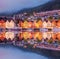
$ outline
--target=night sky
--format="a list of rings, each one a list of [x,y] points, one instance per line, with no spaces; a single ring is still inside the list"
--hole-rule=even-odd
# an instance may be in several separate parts
[[[45,3],[51,0],[0,0],[0,13],[7,12],[13,12],[26,8],[34,7]]]

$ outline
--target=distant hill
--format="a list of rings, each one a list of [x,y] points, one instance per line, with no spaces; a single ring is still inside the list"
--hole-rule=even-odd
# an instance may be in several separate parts
[[[23,9],[17,12],[9,14],[5,14],[5,13],[0,14],[1,15],[12,15],[22,13],[26,12],[29,13],[38,12],[45,11],[58,10],[60,9],[60,0],[52,0],[42,5],[32,8]]]
[[[21,13],[28,12],[26,13],[38,12],[45,11],[58,10],[60,9],[60,0],[52,0],[50,1],[45,4],[32,8],[24,9],[16,13]]]

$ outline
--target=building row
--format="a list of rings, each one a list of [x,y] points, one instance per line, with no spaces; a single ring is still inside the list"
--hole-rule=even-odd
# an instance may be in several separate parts
[[[12,20],[8,21],[10,20],[4,21],[5,20],[0,20],[0,28],[13,28],[17,27],[22,28],[54,28],[55,27],[60,28],[60,20],[55,20],[49,21],[51,20],[45,21],[40,20],[28,21],[27,20],[21,21],[20,19],[18,23],[14,23],[16,22]]]

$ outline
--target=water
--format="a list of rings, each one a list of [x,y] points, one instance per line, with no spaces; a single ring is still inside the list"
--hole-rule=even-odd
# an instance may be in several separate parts
[[[27,52],[17,48],[13,47],[0,47],[0,59],[49,59],[46,57],[42,56],[42,55],[31,52]]]
[[[55,56],[57,55],[60,55],[60,51],[58,54],[56,51],[56,53],[52,51],[47,52],[49,51],[45,51],[43,54],[41,53],[32,52],[30,48],[30,52],[28,49],[20,48],[15,47],[10,45],[0,45],[0,59],[60,59],[60,56]],[[43,52],[42,50],[41,52]],[[54,56],[52,55],[56,55]],[[39,51],[40,51],[40,50],[39,49]]]

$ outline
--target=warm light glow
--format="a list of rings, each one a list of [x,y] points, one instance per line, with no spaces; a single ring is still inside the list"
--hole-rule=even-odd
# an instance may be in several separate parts
[[[51,27],[51,25],[52,25],[50,21],[47,22],[47,27]]]
[[[0,26],[1,28],[5,28],[5,21],[1,20],[0,22]]]
[[[47,22],[45,20],[43,23],[43,28],[47,28]]]
[[[60,33],[57,33],[57,39],[60,40]]]
[[[52,35],[51,32],[47,32],[47,38],[50,39],[51,39]]]
[[[19,25],[18,23],[19,27],[22,27],[23,23],[22,21],[19,21]]]
[[[40,32],[34,32],[34,39],[38,39],[37,38],[40,40],[42,40],[42,33]]]
[[[24,38],[25,39],[29,39],[27,38],[31,39],[33,36],[34,35],[30,32],[21,32],[23,33],[19,33],[18,35],[20,39]]]
[[[0,38],[2,41],[5,37],[5,32],[1,32],[0,34]]]
[[[33,23],[29,21],[28,23],[28,27],[31,28],[33,28]]]
[[[56,40],[57,35],[55,34],[57,33],[52,33],[52,39],[55,40]]]
[[[6,31],[5,36],[8,40],[10,38],[12,41],[14,37],[14,32],[7,32]]]
[[[34,27],[37,28],[41,28],[42,26],[42,21],[41,20],[37,21],[35,19],[34,23]]]
[[[28,28],[28,21],[24,21],[22,24],[23,29],[24,28]]]
[[[24,39],[26,39],[30,36],[28,36],[28,32],[24,32],[23,35]]]
[[[58,20],[57,25],[58,29],[60,26],[60,20]]]
[[[43,34],[43,38],[46,39],[47,37],[47,33],[45,31]]]
[[[7,19],[6,24],[6,28],[14,28],[15,25],[13,20],[10,21],[10,23]]]
[[[56,27],[56,21],[54,19],[52,22],[52,27]]]

